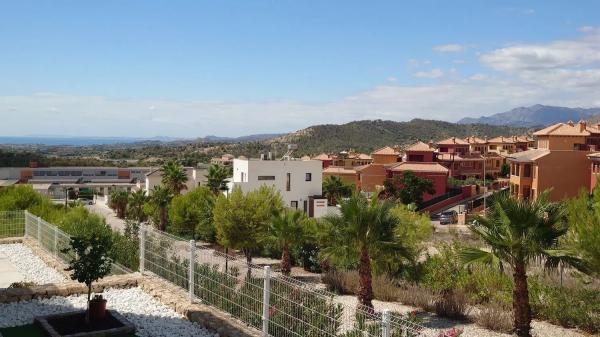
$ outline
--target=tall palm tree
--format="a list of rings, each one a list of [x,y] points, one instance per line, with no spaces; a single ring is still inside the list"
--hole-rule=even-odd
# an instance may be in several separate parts
[[[184,168],[179,164],[174,161],[169,161],[163,165],[161,169],[162,173],[162,178],[161,182],[172,190],[174,194],[178,195],[183,190],[187,188],[187,184],[188,178]]]
[[[208,167],[208,172],[206,176],[207,180],[207,185],[212,192],[216,195],[227,189],[226,180],[229,176],[229,170],[225,166],[221,165],[212,165]]]
[[[327,199],[329,204],[333,205],[337,204],[339,200],[343,197],[347,197],[351,195],[354,189],[353,185],[345,183],[340,177],[336,176],[328,176],[323,182],[323,192]]]
[[[109,207],[115,210],[118,218],[123,219],[126,215],[127,206],[128,202],[128,192],[120,190],[115,190],[110,193],[109,198]]]
[[[144,206],[148,200],[145,190],[139,190],[130,194],[129,194],[127,214],[128,218],[132,219],[138,222],[146,221],[146,215],[144,212]]]
[[[304,212],[294,209],[286,209],[282,211],[275,210],[268,228],[266,240],[276,243],[282,251],[281,262],[280,266],[281,272],[285,275],[289,275],[291,271],[291,267],[290,246],[298,244],[303,241],[304,233],[304,226],[308,219]]]
[[[543,193],[534,201],[518,200],[508,195],[499,196],[495,201],[492,209],[487,218],[479,217],[468,227],[475,233],[489,246],[490,251],[473,248],[466,248],[461,253],[461,258],[466,264],[479,263],[494,264],[498,266],[505,264],[511,266],[513,277],[513,293],[514,329],[516,334],[521,337],[530,337],[531,312],[529,298],[527,279],[527,269],[533,262],[542,262],[546,268],[553,269],[560,264],[572,266],[582,271],[586,271],[585,264],[573,253],[559,247],[559,241],[567,232],[568,227],[561,206],[548,201],[548,193]]]
[[[397,258],[406,257],[411,253],[395,239],[394,231],[399,221],[391,211],[394,205],[388,201],[377,201],[377,194],[369,200],[356,193],[341,203],[341,215],[327,215],[321,227],[325,233],[321,239],[327,241],[328,246],[322,250],[322,256],[325,260],[339,262],[336,264],[358,264],[359,282],[358,300],[360,304],[369,310],[373,310],[372,300],[374,296],[372,286],[372,259],[394,256]]]
[[[160,185],[153,189],[150,198],[151,202],[158,208],[159,214],[159,230],[164,231],[166,230],[167,218],[167,207],[171,201],[173,197],[173,193],[171,189]]]

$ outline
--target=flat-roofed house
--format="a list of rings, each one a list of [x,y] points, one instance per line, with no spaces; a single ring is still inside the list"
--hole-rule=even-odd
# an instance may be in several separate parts
[[[550,189],[550,199],[556,201],[568,198],[576,197],[581,189],[590,190],[591,184],[592,165],[590,165],[590,156],[596,148],[596,144],[600,143],[600,128],[587,126],[587,122],[581,121],[577,123],[558,123],[540,130],[534,133],[537,138],[537,148],[511,154],[507,158],[510,165],[510,193],[520,199],[535,199],[545,190]]]
[[[203,166],[201,167],[184,167],[184,170],[188,179],[186,183],[186,188],[181,191],[182,195],[190,191],[199,186],[206,185],[207,181],[208,168]],[[162,170],[159,168],[147,173],[145,177],[145,182],[144,189],[149,196],[153,192],[151,191],[162,183]]]
[[[284,203],[287,207],[304,210],[309,216],[320,217],[327,214],[327,202],[322,196],[322,163],[317,160],[275,160],[239,159],[233,161],[233,177],[228,187],[231,192],[237,186],[245,193],[258,189],[262,186],[271,186],[280,193]]]

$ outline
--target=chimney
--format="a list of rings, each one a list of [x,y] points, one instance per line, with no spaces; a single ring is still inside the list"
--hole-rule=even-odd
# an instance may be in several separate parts
[[[454,137],[452,137],[452,142],[455,143],[456,143],[456,138]]]
[[[574,123],[570,120],[566,123],[570,126],[574,126]]]
[[[428,143],[429,148],[433,148],[433,145],[434,143],[432,139],[430,139]]]
[[[580,120],[579,122],[580,132],[582,132],[586,130],[587,125],[585,121],[584,120]]]

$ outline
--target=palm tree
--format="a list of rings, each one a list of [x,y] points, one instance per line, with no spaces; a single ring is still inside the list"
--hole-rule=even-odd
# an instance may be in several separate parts
[[[323,182],[323,194],[327,197],[329,205],[335,205],[343,197],[347,197],[351,195],[353,191],[353,185],[348,184],[343,181],[340,177],[336,176],[328,176]]]
[[[145,190],[139,190],[130,194],[129,194],[127,214],[128,218],[132,219],[138,222],[146,221],[146,215],[144,212],[144,206],[148,200]]]
[[[274,210],[272,219],[268,229],[266,240],[276,243],[282,251],[281,262],[280,266],[281,272],[285,275],[290,275],[291,269],[290,246],[303,242],[304,226],[308,219],[303,211],[292,209],[287,209],[282,211]]]
[[[391,212],[394,205],[388,201],[377,201],[377,194],[369,200],[356,193],[348,200],[341,202],[341,215],[329,215],[324,218],[324,222],[321,226],[326,233],[321,239],[327,242],[328,246],[322,250],[322,259],[329,261],[338,261],[338,264],[358,264],[359,282],[359,290],[358,295],[359,303],[370,311],[373,310],[372,300],[374,296],[372,288],[372,260],[393,256],[397,258],[410,256],[410,252],[395,239],[394,231],[399,221]]]
[[[155,204],[159,211],[159,230],[164,231],[166,230],[167,218],[167,207],[171,201],[173,197],[173,193],[171,189],[160,185],[154,188],[150,197],[151,202]]]
[[[215,195],[222,192],[222,191],[227,190],[226,180],[229,176],[229,170],[225,167],[221,165],[211,165],[208,169],[208,174],[206,175],[207,181],[207,185],[209,188]]]
[[[109,207],[116,211],[118,218],[122,219],[125,217],[127,208],[128,200],[128,192],[120,190],[115,190],[110,193],[109,198]]]
[[[492,209],[487,218],[479,217],[468,227],[475,233],[490,247],[490,251],[473,248],[466,248],[461,251],[461,258],[466,264],[479,263],[493,264],[502,267],[504,263],[511,267],[513,276],[513,293],[514,329],[516,334],[521,337],[530,337],[531,311],[529,301],[527,278],[527,269],[532,263],[542,262],[546,268],[553,269],[560,264],[572,266],[582,271],[587,271],[581,259],[571,252],[559,247],[559,241],[567,232],[568,227],[563,215],[562,206],[548,201],[548,192],[542,194],[534,201],[518,200],[508,195],[499,196],[495,201]]]
[[[186,183],[188,179],[185,169],[179,164],[174,161],[169,161],[163,165],[161,169],[162,173],[162,178],[161,182],[172,190],[177,195],[181,193],[181,191],[187,188]]]

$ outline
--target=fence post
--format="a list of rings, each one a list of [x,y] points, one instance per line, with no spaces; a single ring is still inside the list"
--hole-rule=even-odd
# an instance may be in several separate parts
[[[41,240],[41,221],[42,221],[41,217],[37,217],[37,238],[38,244],[42,245]]]
[[[383,309],[382,316],[382,337],[390,337],[390,313],[389,309]]]
[[[264,275],[263,298],[263,303],[262,326],[262,337],[269,337],[268,327],[269,323],[269,309],[270,303],[269,305],[270,295],[270,275],[271,271],[269,266],[264,266]]]
[[[141,224],[139,228],[139,270],[142,275],[145,271],[145,249],[146,233],[146,229],[144,224]]]
[[[195,253],[196,247],[195,240],[190,240],[189,245],[190,254],[189,259],[189,273],[188,277],[189,283],[188,287],[189,289],[189,296],[190,302],[193,302],[194,296],[194,277],[195,257]]]
[[[29,214],[27,210],[25,210],[23,211],[24,221],[24,237],[27,237],[28,235],[28,217],[29,219],[28,214]]]
[[[55,226],[53,226],[54,230],[54,234],[53,245],[55,257],[58,257],[58,228]]]

